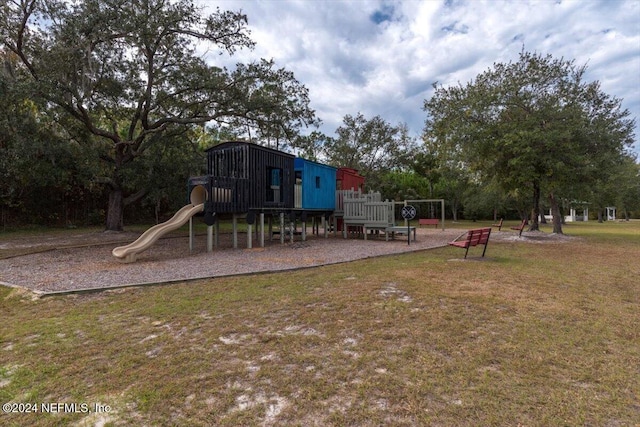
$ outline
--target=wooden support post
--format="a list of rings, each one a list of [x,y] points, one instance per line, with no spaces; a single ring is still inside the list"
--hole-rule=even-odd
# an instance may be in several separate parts
[[[284,217],[284,213],[281,213],[280,216],[280,241],[283,246],[284,244],[285,236],[284,223],[285,225]]]
[[[237,249],[238,247],[238,229],[237,225],[238,221],[237,214],[233,214],[232,219],[232,223],[233,243],[233,249]]]
[[[328,238],[327,219],[326,221],[325,215],[322,215],[321,219],[324,235],[325,238]]]
[[[260,213],[260,247],[264,248],[265,246],[265,230],[264,213]]]
[[[301,235],[302,241],[306,241],[306,221],[302,221],[302,233]]]
[[[189,220],[189,249],[190,253],[193,252],[194,246],[194,236],[193,221],[193,217],[190,217]]]
[[[217,249],[219,246],[220,224],[219,226],[220,222],[216,220],[215,225],[215,230],[214,247]]]
[[[251,224],[247,224],[247,247],[248,249],[252,249],[252,226]]]
[[[259,241],[259,229],[260,225],[258,224],[256,224],[254,228],[255,232],[255,236],[256,241]]]
[[[213,250],[213,226],[207,226],[207,252],[212,252]]]
[[[291,237],[290,238],[290,242],[293,243],[294,241],[294,237],[295,225],[294,221],[290,221],[290,227],[289,229]]]

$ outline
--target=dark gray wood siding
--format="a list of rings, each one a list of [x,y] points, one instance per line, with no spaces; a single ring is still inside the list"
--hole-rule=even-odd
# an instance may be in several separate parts
[[[246,142],[226,142],[213,147],[207,150],[207,156],[208,174],[210,178],[209,189],[210,198],[208,208],[217,213],[246,213],[250,210],[256,210],[268,208],[277,208],[288,209],[293,207],[294,156],[289,154]]]

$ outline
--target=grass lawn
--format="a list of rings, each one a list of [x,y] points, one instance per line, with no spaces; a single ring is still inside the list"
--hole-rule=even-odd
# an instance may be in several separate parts
[[[640,222],[568,224],[564,232],[577,238],[541,244],[519,241],[489,242],[486,261],[460,261],[464,251],[451,247],[285,273],[197,281],[181,284],[35,299],[22,291],[0,287],[0,403],[15,402],[2,410],[34,409],[17,403],[35,404],[38,413],[0,413],[0,424],[21,426],[78,425],[267,425],[334,426],[424,425],[447,426],[639,426],[640,418]],[[465,223],[455,226],[468,229],[485,223]]]

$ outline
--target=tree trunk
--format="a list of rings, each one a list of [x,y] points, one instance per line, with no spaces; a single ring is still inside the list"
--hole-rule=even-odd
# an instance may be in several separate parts
[[[598,209],[597,212],[597,221],[598,223],[602,223],[604,222],[604,218],[603,211],[602,209]]]
[[[549,193],[549,198],[551,206],[553,226],[553,233],[558,234],[563,234],[562,227],[562,217],[559,204],[553,193]]]
[[[121,188],[112,188],[109,194],[109,201],[106,222],[106,231],[123,231],[123,214],[124,206],[122,190]]]
[[[531,214],[531,222],[528,231],[539,231],[539,221],[538,221],[540,209],[540,199],[541,195],[540,184],[537,182],[533,182],[533,208]]]
[[[540,223],[541,224],[547,224],[547,222],[545,214],[544,209],[541,209],[539,213]]]

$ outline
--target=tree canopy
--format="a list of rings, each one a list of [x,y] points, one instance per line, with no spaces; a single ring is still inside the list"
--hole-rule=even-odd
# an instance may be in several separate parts
[[[25,89],[32,98],[42,100],[46,113],[61,123],[69,123],[69,119],[85,128],[92,137],[102,142],[99,157],[108,164],[109,174],[101,178],[110,188],[107,229],[118,230],[122,228],[122,217],[125,200],[125,195],[143,195],[149,188],[134,188],[124,177],[123,168],[178,128],[214,122],[239,126],[269,140],[284,141],[295,138],[300,127],[316,122],[315,113],[309,106],[308,91],[289,71],[277,67],[273,61],[263,59],[231,69],[208,64],[197,52],[201,45],[218,50],[220,54],[232,55],[238,49],[254,47],[247,26],[247,17],[239,12],[218,10],[207,17],[191,0],[86,0],[78,3],[61,0],[12,0],[0,7],[0,42],[6,53],[10,52],[16,60],[9,63],[10,84]]]
[[[532,228],[536,230],[541,193],[545,192],[554,212],[554,232],[562,233],[558,197],[576,197],[570,190],[595,180],[600,170],[612,165],[626,154],[625,150],[633,143],[633,130],[635,121],[631,119],[629,111],[621,107],[621,100],[603,93],[598,82],[584,82],[586,66],[578,67],[571,61],[522,51],[517,62],[497,63],[468,83],[447,87],[435,84],[435,95],[423,104],[428,116],[425,123],[424,140],[429,150],[444,159],[452,160],[476,174],[476,178],[485,182],[495,177],[506,193],[526,187],[532,194]]]
[[[380,182],[382,173],[392,170],[409,166],[411,155],[415,146],[415,140],[409,136],[408,129],[405,124],[392,125],[379,116],[368,119],[359,112],[356,116],[344,115],[343,124],[336,129],[336,138],[328,138],[325,142],[323,148],[328,163],[333,165],[353,168],[359,170],[361,174],[367,178],[367,185],[375,189]]]

